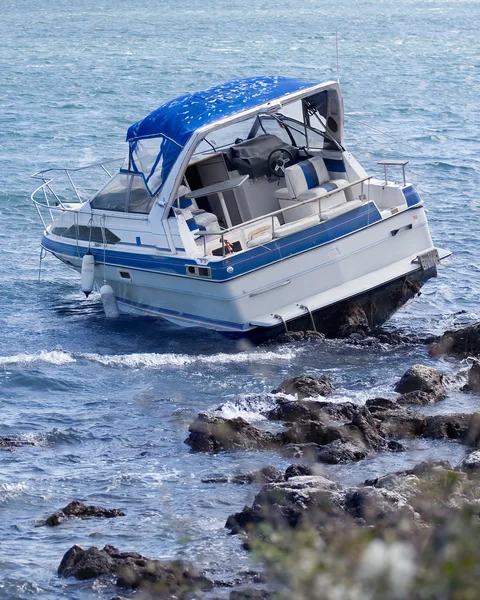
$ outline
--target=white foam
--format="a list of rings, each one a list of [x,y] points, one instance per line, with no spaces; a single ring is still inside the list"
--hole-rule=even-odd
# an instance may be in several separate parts
[[[230,419],[240,417],[249,422],[266,420],[266,414],[275,407],[276,401],[279,397],[291,400],[294,398],[283,394],[263,393],[264,394],[245,394],[233,400],[228,400],[215,411],[225,418]]]
[[[49,351],[43,350],[32,355],[27,353],[0,357],[0,366],[27,365],[32,365],[40,363],[44,363],[58,365],[62,365],[76,362],[74,357],[70,353],[59,350]]]
[[[12,499],[24,493],[28,488],[27,483],[23,482],[19,482],[15,483],[6,483],[0,484],[0,502],[4,502]]]
[[[210,355],[193,355],[169,353],[162,354],[156,353],[141,353],[114,355],[102,355],[94,353],[77,354],[76,356],[94,362],[107,366],[116,366],[132,368],[158,368],[166,366],[184,366],[192,364],[210,364],[219,365],[248,363],[271,362],[279,360],[291,360],[296,356],[292,350],[279,352],[269,351],[243,352],[235,354],[221,353]]]

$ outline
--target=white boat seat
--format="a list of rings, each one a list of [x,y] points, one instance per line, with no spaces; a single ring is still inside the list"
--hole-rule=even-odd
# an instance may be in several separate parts
[[[319,219],[318,215],[314,215],[284,225],[275,230],[274,234],[276,238],[282,238],[302,230],[306,229],[315,225],[319,223]]]
[[[321,212],[321,221],[327,221],[346,213],[363,205],[361,200],[354,200],[352,201],[346,201],[343,203]]]
[[[191,211],[192,215],[200,230],[209,232],[214,231],[218,232],[219,230],[218,218],[215,214],[207,212],[201,209],[196,209]]]

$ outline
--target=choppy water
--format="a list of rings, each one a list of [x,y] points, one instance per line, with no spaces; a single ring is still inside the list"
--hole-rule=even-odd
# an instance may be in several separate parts
[[[188,557],[217,577],[227,578],[250,565],[237,540],[222,529],[227,516],[252,500],[256,487],[201,484],[203,475],[240,473],[269,464],[287,465],[277,454],[249,452],[211,456],[190,454],[184,441],[188,424],[200,412],[225,404],[222,414],[261,419],[268,391],[284,377],[302,372],[331,374],[337,383],[336,397],[359,400],[390,390],[396,378],[413,362],[427,362],[453,374],[463,366],[452,360],[428,358],[423,347],[368,349],[339,344],[260,348],[237,346],[216,334],[198,330],[182,330],[158,320],[124,317],[115,323],[105,321],[97,298],[82,299],[78,278],[52,259],[46,261],[41,284],[37,280],[40,226],[28,197],[34,186],[28,176],[37,169],[61,165],[75,166],[125,153],[123,141],[127,126],[175,95],[233,78],[261,74],[278,74],[319,81],[335,77],[335,28],[339,31],[340,71],[345,98],[347,146],[370,169],[382,158],[410,158],[409,175],[426,201],[434,241],[455,253],[436,280],[428,283],[422,296],[395,316],[391,324],[409,331],[438,332],[457,322],[478,319],[479,266],[478,195],[479,144],[480,6],[479,1],[309,0],[274,3],[261,0],[234,3],[223,0],[146,0],[136,5],[124,0],[3,0],[1,21],[0,146],[2,173],[0,180],[1,299],[0,328],[0,435],[20,434],[37,445],[0,452],[0,598],[111,598],[111,586],[57,579],[55,571],[64,552],[75,542],[85,546],[111,544],[157,558]],[[432,456],[460,459],[464,450],[456,445],[417,441],[405,454],[381,455],[354,465],[329,469],[349,483]],[[108,521],[74,521],[53,529],[34,527],[35,522],[75,498],[124,509],[128,516]],[[455,389],[438,410],[471,410],[474,400]]]

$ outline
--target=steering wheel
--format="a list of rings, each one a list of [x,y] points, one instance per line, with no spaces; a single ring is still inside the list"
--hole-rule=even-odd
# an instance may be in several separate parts
[[[289,164],[293,164],[294,160],[292,153],[289,150],[280,148],[272,151],[269,155],[267,160],[269,169],[272,174],[273,175],[280,178],[285,178],[285,169]]]

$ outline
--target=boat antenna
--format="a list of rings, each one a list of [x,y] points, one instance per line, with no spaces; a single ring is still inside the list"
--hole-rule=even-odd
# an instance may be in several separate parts
[[[340,83],[339,70],[339,60],[338,41],[338,28],[336,28],[336,61],[337,79],[337,83]]]

